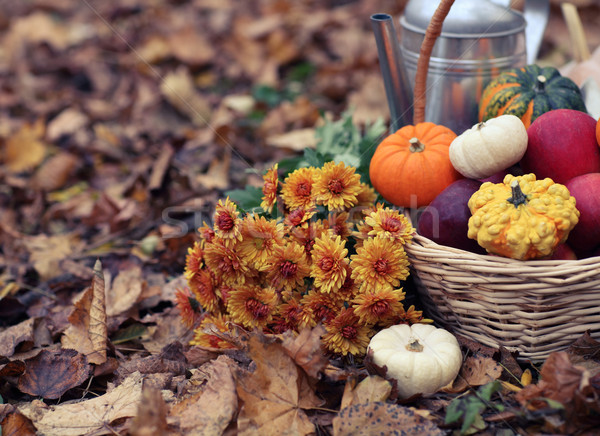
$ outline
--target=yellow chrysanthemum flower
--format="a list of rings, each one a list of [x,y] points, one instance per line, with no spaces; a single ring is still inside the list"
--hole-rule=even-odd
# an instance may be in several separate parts
[[[239,212],[235,203],[234,203],[227,197],[225,201],[219,200],[214,213],[214,222],[213,226],[216,236],[224,240],[226,245],[234,243],[242,238],[241,233],[241,220],[239,217]]]
[[[200,243],[203,248],[205,246],[204,245],[212,242],[216,235],[214,230],[213,227],[204,221],[203,220],[203,225],[199,228],[198,229],[198,233],[201,239]]]
[[[311,276],[314,280],[314,285],[323,292],[327,293],[337,291],[343,284],[346,278],[348,261],[348,251],[345,247],[345,243],[340,236],[333,236],[328,233],[324,233],[321,237],[316,239],[312,251]]]
[[[264,328],[271,321],[276,310],[276,306],[278,302],[278,296],[276,291],[270,287],[263,287],[255,285],[242,286],[232,290],[228,297],[227,306],[227,310],[233,323],[239,324],[246,328]]]
[[[374,188],[369,185],[365,183],[361,182],[360,187],[361,189],[357,196],[357,207],[372,207],[377,199],[377,194],[374,189]]]
[[[404,313],[404,308],[401,302],[405,298],[405,294],[401,288],[396,289],[392,288],[387,288],[374,291],[367,291],[360,293],[353,299],[352,304],[355,313],[359,318],[361,323],[374,325],[383,322]]]
[[[368,233],[369,236],[392,239],[401,244],[404,244],[410,241],[415,230],[405,216],[396,210],[389,208],[378,207],[375,211],[371,212],[365,219],[365,224],[372,228]]]
[[[236,247],[236,251],[246,262],[250,266],[259,271],[264,271],[272,257],[276,246],[283,244],[283,223],[278,223],[274,220],[267,220],[266,218],[253,215],[247,215],[244,219],[242,225],[242,239]]]
[[[332,320],[328,323],[325,323],[326,332],[322,339],[324,346],[332,353],[344,355],[350,354],[355,355],[363,355],[365,354],[373,332],[369,326],[360,323],[358,318],[351,308],[345,308]]]
[[[221,313],[215,313],[217,314],[206,315],[202,320],[199,326],[194,331],[194,338],[190,341],[190,345],[194,345],[207,348],[230,349],[237,348],[234,344],[226,339],[231,332],[229,325],[230,320],[229,316]]]
[[[357,253],[351,256],[352,278],[361,283],[361,290],[369,290],[374,291],[391,287],[397,287],[401,280],[405,280],[409,274],[408,268],[409,264],[406,254],[402,246],[389,239],[385,239],[376,237],[368,239],[363,242],[363,246],[357,249]]]
[[[274,166],[269,169],[263,177],[263,182],[261,207],[265,212],[270,213],[276,201],[278,185],[278,164],[274,164]]]
[[[343,304],[332,294],[325,294],[312,288],[308,293],[303,296],[300,302],[303,309],[301,316],[300,314],[299,325],[301,327],[313,327],[322,322],[328,322],[332,320],[343,306]]]
[[[361,191],[360,180],[360,175],[355,173],[355,167],[347,166],[343,163],[327,162],[317,173],[313,187],[313,191],[317,204],[324,205],[331,211],[335,211],[347,209],[357,205],[358,201],[357,197]]]
[[[204,256],[205,262],[208,268],[225,283],[233,285],[238,284],[243,284],[246,280],[247,276],[250,271],[246,262],[233,248],[226,246],[220,238],[215,238],[211,244],[206,244]]]
[[[310,268],[307,258],[304,252],[304,248],[295,242],[289,242],[286,244],[275,247],[266,269],[265,268],[267,283],[271,286],[279,290],[290,291],[299,286],[303,285],[305,277],[309,276]]]
[[[320,237],[328,231],[327,226],[321,219],[317,221],[312,221],[306,226],[292,228],[288,229],[290,239],[303,247],[309,263],[311,262],[311,255],[316,239]]]
[[[300,168],[295,170],[286,177],[283,184],[282,183],[281,195],[287,208],[291,210],[302,208],[306,209],[313,205],[314,201],[313,190],[313,183],[314,176],[317,170],[313,167],[306,168]]]

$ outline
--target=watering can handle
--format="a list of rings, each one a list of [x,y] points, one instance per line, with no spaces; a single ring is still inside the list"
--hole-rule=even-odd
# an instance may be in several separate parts
[[[414,93],[414,112],[413,121],[415,125],[424,122],[425,118],[426,94],[426,85],[429,66],[429,62],[434,45],[442,30],[443,23],[455,0],[442,0],[434,13],[428,26],[420,50],[417,66]]]

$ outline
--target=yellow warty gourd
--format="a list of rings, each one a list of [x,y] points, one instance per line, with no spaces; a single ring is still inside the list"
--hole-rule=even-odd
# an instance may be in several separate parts
[[[549,177],[538,181],[533,173],[520,176],[507,175],[502,183],[496,184],[489,182],[482,184],[479,190],[471,196],[468,205],[472,215],[468,223],[468,237],[475,240],[490,253],[522,260],[539,258],[551,255],[558,245],[566,241],[569,233],[578,222],[580,213],[576,208],[576,202],[565,186],[554,182]]]

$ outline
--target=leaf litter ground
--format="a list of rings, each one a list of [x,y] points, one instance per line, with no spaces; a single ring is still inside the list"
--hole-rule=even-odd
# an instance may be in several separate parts
[[[546,362],[519,363],[508,350],[492,350],[460,337],[465,361],[455,384],[434,395],[398,402],[392,383],[368,373],[361,363],[328,359],[319,350],[320,329],[307,330],[297,337],[240,332],[234,351],[187,347],[191,334],[182,324],[173,303],[175,290],[185,284],[182,274],[187,249],[196,238],[195,229],[210,219],[216,202],[227,191],[260,186],[262,172],[272,164],[320,157],[300,153],[315,146],[318,135],[338,138],[351,127],[389,119],[368,17],[381,10],[399,16],[405,1],[249,1],[242,4],[230,0],[94,2],[36,0],[0,3],[0,160],[0,419],[3,435],[194,434],[451,434],[583,433],[599,425],[599,344],[586,335],[565,352],[553,354]],[[545,38],[542,55],[557,66],[569,61],[564,28],[553,8],[553,32]],[[372,137],[331,141],[328,157],[348,153],[350,143],[364,154],[363,144],[375,143],[384,130],[374,130]],[[598,7],[584,2],[584,21],[598,16]],[[351,108],[353,118],[332,124]],[[590,32],[590,45],[598,44],[599,34]]]

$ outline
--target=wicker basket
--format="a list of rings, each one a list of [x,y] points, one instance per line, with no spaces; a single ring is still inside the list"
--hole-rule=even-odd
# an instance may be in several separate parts
[[[518,351],[520,360],[543,360],[552,352],[565,348],[587,331],[596,339],[600,339],[600,257],[575,260],[543,260],[523,261],[495,256],[476,254],[462,250],[440,245],[420,235],[415,235],[413,242],[406,247],[413,271],[416,287],[427,315],[449,330],[491,347],[503,346],[512,351]]]

